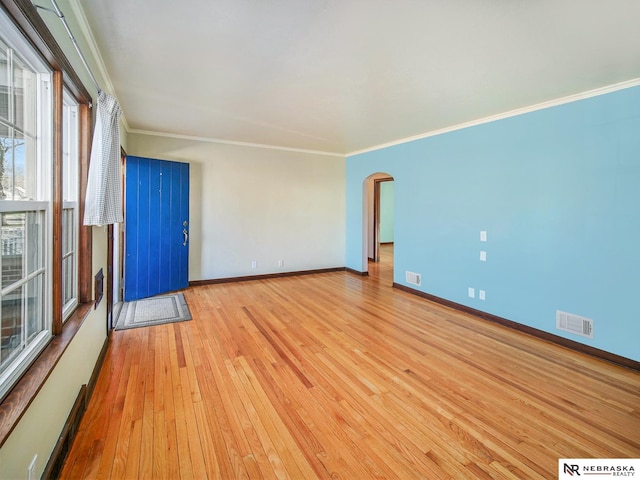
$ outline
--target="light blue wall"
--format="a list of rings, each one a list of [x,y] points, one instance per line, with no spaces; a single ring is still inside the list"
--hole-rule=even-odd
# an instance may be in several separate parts
[[[379,241],[382,243],[389,243],[394,241],[394,181],[385,181],[380,183],[380,236]]]
[[[635,360],[640,360],[640,128],[640,86],[350,157],[347,161],[347,267],[362,271],[362,181],[373,172],[384,171],[395,178],[395,283],[405,284],[405,270],[422,273],[422,291]],[[557,309],[594,319],[594,340],[557,331],[554,324]],[[487,291],[486,301],[467,297],[468,286]],[[480,243],[480,230],[488,231],[488,242]],[[487,250],[487,263],[479,261],[479,250]]]

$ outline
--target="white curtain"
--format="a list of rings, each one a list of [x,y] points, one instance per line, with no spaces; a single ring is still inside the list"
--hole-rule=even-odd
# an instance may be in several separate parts
[[[84,225],[105,225],[123,222],[122,196],[120,162],[120,130],[119,123],[121,112],[120,106],[114,97],[100,90],[98,95],[96,121],[93,138],[90,161],[88,182],[85,203]]]

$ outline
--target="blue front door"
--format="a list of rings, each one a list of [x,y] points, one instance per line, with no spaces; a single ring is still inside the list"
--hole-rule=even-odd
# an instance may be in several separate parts
[[[125,256],[124,301],[131,301],[185,288],[188,286],[189,178],[189,164],[129,156],[126,160],[125,235]]]

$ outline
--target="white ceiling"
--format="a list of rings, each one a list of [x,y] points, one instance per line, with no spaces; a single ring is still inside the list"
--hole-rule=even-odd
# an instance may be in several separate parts
[[[82,0],[82,6],[131,129],[344,154],[640,77],[640,0],[154,0]]]

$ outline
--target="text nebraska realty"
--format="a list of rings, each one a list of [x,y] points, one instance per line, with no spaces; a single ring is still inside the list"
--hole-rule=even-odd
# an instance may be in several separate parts
[[[570,465],[568,470],[573,470],[566,472],[571,474],[576,473],[579,475],[586,475],[601,474],[615,476],[624,476],[635,477],[635,470],[633,466],[627,465],[616,465],[612,466],[604,465],[595,465],[583,466],[581,470],[577,468],[577,465]]]

